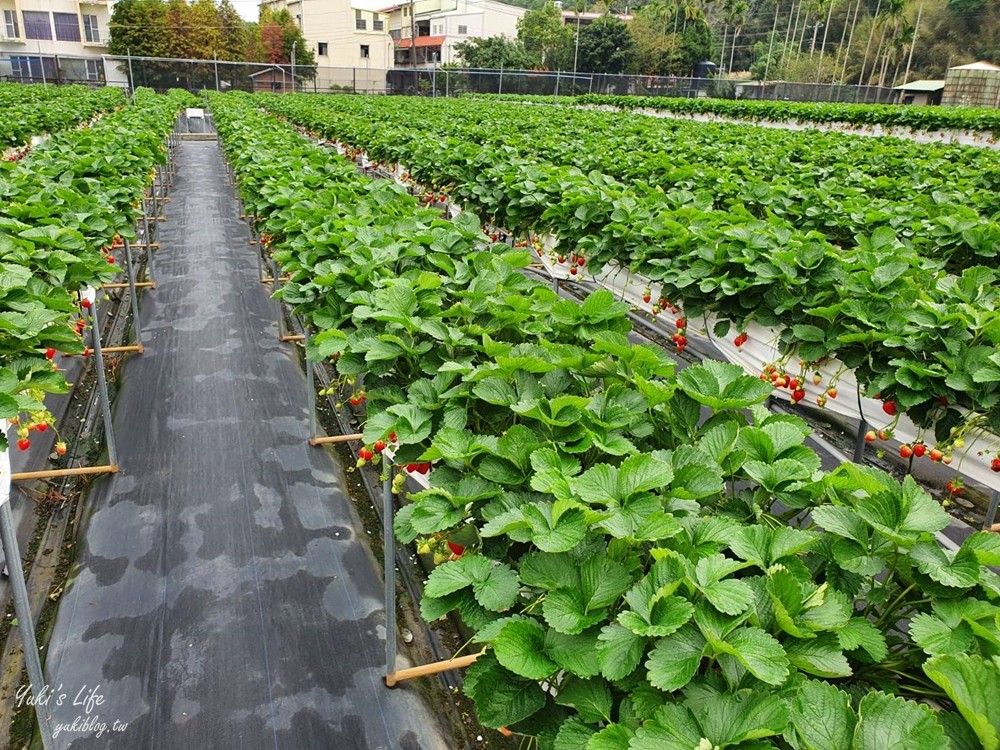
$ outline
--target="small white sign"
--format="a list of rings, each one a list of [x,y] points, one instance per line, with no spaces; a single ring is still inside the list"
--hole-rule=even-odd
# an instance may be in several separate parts
[[[186,108],[186,117],[189,119],[199,118],[204,119],[204,109],[200,108]]]

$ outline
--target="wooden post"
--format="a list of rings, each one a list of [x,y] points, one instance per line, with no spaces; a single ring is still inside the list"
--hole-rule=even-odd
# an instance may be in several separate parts
[[[93,475],[115,473],[119,472],[119,466],[111,464],[99,466],[37,471],[30,472],[14,473],[10,476],[12,481],[22,481],[38,479],[43,479],[73,476]]]
[[[315,446],[327,444],[332,444],[355,441],[362,440],[364,435],[361,433],[353,434],[315,437],[310,438],[309,443],[310,445]]]
[[[484,652],[474,654],[396,671],[392,674],[386,676],[385,683],[387,687],[393,687],[399,682],[424,676],[428,676],[455,669],[468,667],[476,661]]]

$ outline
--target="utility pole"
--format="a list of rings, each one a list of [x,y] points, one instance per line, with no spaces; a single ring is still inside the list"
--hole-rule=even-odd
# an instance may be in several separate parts
[[[825,48],[827,41],[828,33],[832,17],[833,8],[836,0],[830,0],[829,12],[824,27],[824,32],[821,44],[819,68],[817,71],[817,82],[821,82],[822,75],[821,75],[823,66],[825,61]]]
[[[877,23],[881,5],[881,0],[878,0],[875,13],[864,55],[863,64],[858,82],[859,85],[864,85],[864,74],[867,67],[868,56],[874,35],[875,27]]]
[[[918,12],[914,28],[913,38],[911,42],[903,80],[904,85],[908,82],[911,67],[913,52],[916,43],[922,12],[922,1],[918,7]]]
[[[415,95],[418,91],[416,64],[416,45],[415,8],[415,4],[414,0],[409,0],[410,27],[411,33],[410,59],[410,63],[413,73],[413,87]]]
[[[575,39],[574,64],[573,66],[574,82],[575,87],[575,79],[577,71],[578,52],[579,48],[580,26],[580,11],[577,7],[577,19]]]
[[[773,21],[765,67],[763,82],[766,83],[773,50],[775,36],[779,10],[780,2],[775,4],[775,13]]]
[[[291,51],[291,75],[293,92],[297,91],[295,71],[297,40],[294,40]]]
[[[841,70],[840,81],[842,85],[846,77],[846,71],[849,59],[849,53],[853,43],[853,38],[862,1],[863,0],[858,0],[855,10],[853,20],[851,24],[851,31],[848,40],[846,49],[844,51],[843,69]]]

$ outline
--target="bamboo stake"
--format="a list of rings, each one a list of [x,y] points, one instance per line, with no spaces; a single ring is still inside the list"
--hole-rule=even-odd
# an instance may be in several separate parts
[[[130,287],[129,283],[109,283],[102,286],[103,289],[121,289]],[[137,288],[156,288],[156,282],[137,282],[133,285]]]
[[[303,341],[305,338],[305,336],[300,334],[301,335],[285,335],[279,337],[279,341],[284,342],[299,341]]]
[[[122,353],[133,352],[142,353],[144,352],[144,348],[142,344],[133,345],[109,347],[103,347],[103,353]]]
[[[310,438],[309,443],[310,445],[315,446],[327,444],[332,444],[355,441],[363,439],[363,433],[357,433],[355,434],[315,437]]]
[[[474,654],[396,671],[392,674],[385,677],[385,683],[387,687],[394,687],[398,682],[415,678],[437,674],[455,669],[468,667],[476,661],[484,652]]]
[[[117,473],[120,468],[116,465],[101,465],[103,466],[83,467],[64,469],[15,473],[11,475],[11,481],[21,481],[37,479],[43,479],[73,476],[91,475],[113,473]]]
[[[274,277],[267,277],[259,279],[260,283],[265,284],[274,282]],[[291,276],[285,276],[283,277],[279,277],[278,281],[282,283],[291,281]]]

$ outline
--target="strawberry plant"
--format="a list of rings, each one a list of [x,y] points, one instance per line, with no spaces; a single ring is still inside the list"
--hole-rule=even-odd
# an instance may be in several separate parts
[[[116,234],[135,237],[132,227],[139,213],[132,205],[143,194],[151,167],[165,160],[163,141],[173,122],[174,116],[186,95],[163,97],[144,91],[138,93],[134,104],[101,118],[91,128],[59,132],[33,151],[31,157],[0,170],[0,191],[5,197],[0,213],[0,277],[0,315],[4,322],[0,335],[0,419],[10,419],[26,413],[44,413],[44,393],[66,391],[66,382],[52,361],[57,352],[84,354],[78,310],[77,290],[109,280],[117,270],[106,262],[102,248],[110,246]],[[22,434],[19,447],[28,449],[31,439]]]
[[[429,488],[411,495],[393,520],[397,537],[439,557],[421,598],[421,615],[432,621],[454,612],[475,633],[474,643],[487,652],[468,670],[464,686],[484,723],[531,737],[538,747],[638,750],[709,748],[946,748],[997,731],[989,698],[1000,634],[996,621],[1000,540],[976,533],[955,552],[943,550],[935,537],[949,517],[911,478],[901,483],[879,471],[847,464],[827,474],[805,441],[810,429],[800,417],[772,414],[761,406],[773,387],[731,365],[705,362],[674,374],[673,362],[658,348],[629,342],[628,307],[601,290],[577,305],[520,272],[531,259],[521,248],[498,249],[483,238],[479,218],[463,214],[452,223],[395,184],[370,181],[344,160],[258,110],[250,96],[209,94],[219,133],[259,232],[271,235],[274,258],[292,279],[279,294],[314,330],[309,357],[326,362],[342,386],[366,393],[364,443],[397,442],[396,463],[429,476]],[[577,187],[600,192],[600,178]]]

